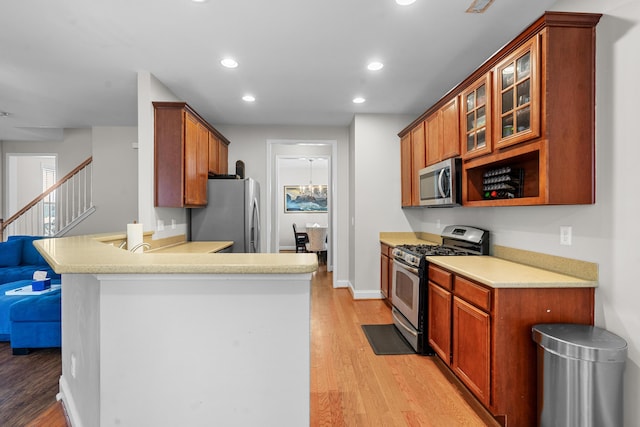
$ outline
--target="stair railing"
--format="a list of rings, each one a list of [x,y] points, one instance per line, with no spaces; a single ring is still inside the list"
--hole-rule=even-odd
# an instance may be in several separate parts
[[[57,182],[5,221],[0,218],[0,242],[10,235],[38,235],[48,237],[53,237],[62,235],[95,210],[92,197],[92,156],[83,162]]]

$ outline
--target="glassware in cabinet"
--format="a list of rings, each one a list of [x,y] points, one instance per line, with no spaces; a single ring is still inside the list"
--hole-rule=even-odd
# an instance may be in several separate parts
[[[509,56],[495,68],[495,83],[496,116],[495,145],[498,148],[526,141],[540,136],[540,96],[538,80],[538,39],[534,37]]]
[[[463,150],[463,158],[469,158],[488,153],[492,151],[491,142],[491,73],[488,73],[478,80],[462,93],[462,120],[463,126],[461,134]]]

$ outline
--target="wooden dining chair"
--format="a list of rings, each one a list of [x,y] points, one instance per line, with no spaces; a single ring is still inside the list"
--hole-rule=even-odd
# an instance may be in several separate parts
[[[307,233],[303,232],[298,232],[295,223],[293,223],[293,227],[296,247],[296,253],[303,252],[307,252],[307,249],[306,244],[309,243],[309,237]]]

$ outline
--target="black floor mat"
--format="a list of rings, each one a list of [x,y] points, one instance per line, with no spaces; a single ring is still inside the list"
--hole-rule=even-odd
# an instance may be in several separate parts
[[[375,325],[362,325],[363,330],[375,354],[380,355],[391,355],[414,354],[416,353],[409,343],[405,339],[393,324],[377,324]]]

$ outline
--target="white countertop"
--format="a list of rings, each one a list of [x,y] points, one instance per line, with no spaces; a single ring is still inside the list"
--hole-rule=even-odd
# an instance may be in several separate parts
[[[431,256],[426,258],[431,262],[457,274],[461,275],[493,288],[531,288],[576,287],[598,287],[598,280],[587,280],[541,268],[492,256]],[[437,244],[420,238],[417,234],[408,232],[385,232],[380,234],[380,242],[392,246],[396,246],[404,244]],[[558,258],[558,263],[574,262],[572,260]],[[535,265],[544,265],[543,262]]]
[[[585,280],[578,278],[490,256],[428,256],[428,261],[460,275],[494,288],[547,288],[570,287],[597,287],[597,282]]]
[[[104,242],[121,238],[122,233],[79,236],[37,240],[33,244],[58,274],[71,273],[137,273],[152,274],[156,273],[231,274],[283,274],[310,273],[317,270],[317,256],[313,254],[292,253],[282,254],[260,253],[249,254],[239,253],[210,253],[218,247],[221,249],[228,246],[230,242],[190,242],[142,253],[133,253]]]

